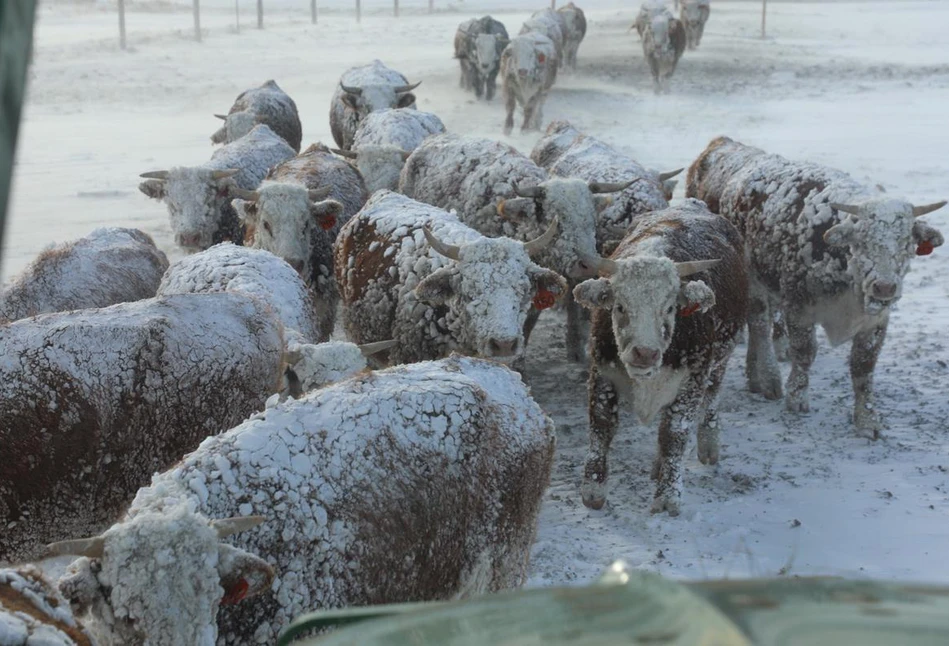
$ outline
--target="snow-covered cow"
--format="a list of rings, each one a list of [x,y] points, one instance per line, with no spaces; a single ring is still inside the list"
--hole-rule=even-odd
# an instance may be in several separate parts
[[[412,92],[421,82],[410,84],[405,76],[376,59],[369,64],[348,69],[341,77],[340,82],[331,100],[330,115],[330,126],[333,137],[338,147],[345,150],[351,149],[358,124],[371,112],[391,108],[415,108],[416,97]]]
[[[655,92],[668,91],[668,83],[686,47],[686,34],[684,26],[680,20],[672,16],[671,12],[663,5],[661,10],[643,8],[637,21],[642,20],[637,26],[641,36],[644,56],[649,66],[653,79]]]
[[[556,239],[555,223],[537,239],[525,242],[483,236],[445,211],[383,189],[372,196],[364,209],[345,226],[336,242],[336,274],[343,302],[343,320],[349,338],[358,343],[395,339],[398,343],[388,354],[389,363],[412,362],[443,357],[454,351],[512,362],[522,357],[524,349],[524,325],[531,307],[549,307],[567,290],[563,277],[531,261]]]
[[[688,50],[696,49],[699,45],[704,31],[704,27],[708,19],[710,12],[710,4],[709,0],[682,0],[680,12],[680,19],[685,28]]]
[[[704,200],[711,209],[731,221],[744,234],[750,260],[752,286],[746,371],[750,389],[774,400],[782,396],[781,376],[771,341],[773,322],[771,307],[776,304],[785,315],[792,368],[786,384],[786,407],[792,411],[808,411],[808,373],[817,352],[815,325],[821,324],[833,346],[852,340],[850,369],[855,397],[853,420],[856,427],[877,437],[883,425],[873,402],[872,375],[886,335],[890,309],[901,297],[903,279],[914,255],[927,255],[944,241],[941,233],[918,218],[945,205],[946,201],[917,207],[902,199],[890,197],[843,172],[813,163],[795,162],[734,141],[724,136],[713,140],[688,170],[687,195]]]
[[[267,398],[282,388],[284,328],[267,304],[241,293],[169,295],[105,308],[41,315],[0,327],[0,442],[4,455],[0,478],[0,561],[18,562],[36,556],[35,550],[45,542],[98,531],[108,524],[156,470],[165,469],[209,435],[228,429],[262,408]]]
[[[564,35],[564,48],[562,64],[572,70],[576,70],[578,48],[585,36],[587,28],[587,24],[584,12],[572,2],[558,8],[557,12],[561,15],[565,28]]]
[[[257,125],[245,136],[216,150],[209,161],[198,167],[176,167],[166,170],[146,172],[140,176],[146,179],[138,188],[149,197],[165,201],[167,206],[176,244],[190,251],[199,251],[226,240],[241,244],[244,236],[243,228],[231,204],[231,189],[255,190],[270,168],[296,155],[295,151],[266,125]]]
[[[68,602],[37,566],[25,565],[14,568],[0,569],[0,646],[94,646],[91,636],[76,619],[71,610]]]
[[[171,470],[155,476],[149,487],[141,489],[123,519],[100,536],[52,546],[52,552],[82,555],[60,581],[60,589],[78,610],[92,609],[91,625],[129,643],[212,645],[216,644],[271,644],[294,617],[311,610],[411,601],[456,599],[519,586],[525,581],[537,517],[551,470],[555,439],[553,423],[533,400],[517,374],[493,362],[459,356],[366,374],[268,409],[230,431],[207,440]],[[242,529],[246,530],[225,542],[221,537]]]
[[[443,133],[447,130],[437,115],[413,109],[401,108],[373,111],[359,122],[351,150],[333,149],[335,153],[352,161],[363,176],[369,195],[380,189],[397,190],[401,171],[408,156],[429,136]]]
[[[455,55],[461,68],[460,87],[467,90],[473,90],[477,98],[484,96],[489,101],[493,99],[496,87],[496,80],[500,67],[500,56],[510,39],[504,25],[490,16],[485,16],[479,19],[471,19],[459,25],[454,39]]]
[[[560,13],[553,9],[548,8],[534,12],[530,18],[524,23],[518,35],[533,33],[541,34],[550,39],[556,52],[556,65],[559,69],[563,64],[567,27],[565,15]]]
[[[719,456],[716,400],[728,361],[746,317],[748,281],[741,238],[736,228],[695,200],[687,200],[683,204],[641,216],[610,258],[592,259],[603,277],[582,283],[573,290],[576,300],[593,311],[589,389],[590,451],[586,460],[581,494],[585,505],[598,510],[606,502],[608,471],[608,450],[618,427],[618,400],[620,393],[629,401],[638,420],[646,425],[661,413],[658,435],[658,452],[652,473],[657,485],[652,511],[678,514],[682,485],[682,462],[690,430],[698,421],[698,457],[702,463],[715,464]]]
[[[230,143],[244,136],[257,124],[266,124],[276,134],[285,140],[298,153],[300,149],[302,138],[302,127],[295,102],[272,80],[268,80],[262,86],[245,90],[235,100],[227,115],[214,115],[225,122],[210,138],[213,143]]]
[[[10,321],[45,313],[100,307],[153,297],[168,263],[165,254],[157,249],[151,237],[135,228],[97,228],[87,236],[48,248],[35,259],[0,292],[0,319]]]
[[[539,129],[542,119],[543,106],[546,100],[548,92],[555,82],[557,73],[557,55],[552,41],[541,33],[530,32],[513,38],[502,54],[501,61],[502,92],[505,102],[506,116],[504,126],[504,134],[510,134],[514,124],[514,111],[519,104],[525,114],[521,130]]]

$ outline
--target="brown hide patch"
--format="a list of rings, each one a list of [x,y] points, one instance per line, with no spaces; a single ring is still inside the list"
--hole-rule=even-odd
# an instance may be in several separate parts
[[[92,646],[91,640],[81,631],[75,627],[70,626],[44,613],[25,597],[7,584],[0,584],[0,607],[11,613],[20,613],[28,616],[40,623],[46,624],[54,627],[66,635],[80,646]],[[17,570],[20,575],[32,582],[36,583],[45,588],[52,590],[52,585],[31,569],[22,568]],[[45,599],[54,608],[59,606],[58,600],[51,595]]]
[[[686,179],[686,197],[691,197],[704,201],[711,212],[720,214],[720,195],[710,189],[706,181],[709,164],[709,157],[722,146],[732,143],[732,140],[724,136],[719,136],[711,141],[689,168]]]
[[[375,225],[358,219],[351,230],[338,238],[335,259],[336,277],[344,303],[351,303],[361,300],[372,279],[382,279],[388,276],[389,269],[395,266],[396,254],[384,255],[391,245],[390,238],[377,234]]]
[[[653,224],[648,227],[641,230],[636,230],[633,235],[624,240],[621,247],[629,246],[653,237],[663,237],[667,234],[684,228],[683,222],[679,220],[665,220]]]

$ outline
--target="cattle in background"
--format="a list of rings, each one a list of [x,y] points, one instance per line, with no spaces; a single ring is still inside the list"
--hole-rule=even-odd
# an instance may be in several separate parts
[[[521,130],[539,129],[542,119],[543,106],[549,91],[556,79],[557,71],[557,56],[553,41],[542,34],[533,32],[515,37],[502,53],[501,62],[502,92],[505,101],[506,117],[504,127],[504,134],[510,134],[513,128],[515,108],[520,105],[524,114]]]
[[[593,311],[589,394],[590,451],[586,460],[581,494],[585,505],[598,510],[607,501],[608,451],[618,427],[618,406],[620,394],[629,401],[638,420],[646,425],[660,414],[657,455],[652,474],[657,483],[652,512],[679,513],[682,484],[682,463],[691,428],[698,422],[698,458],[704,464],[716,464],[719,457],[719,422],[716,411],[716,401],[727,363],[746,318],[748,280],[741,237],[735,227],[696,200],[638,217],[631,231],[609,259],[590,259],[604,277],[580,283],[574,290],[576,300]]]
[[[344,72],[331,100],[330,115],[330,126],[333,137],[338,147],[345,150],[351,149],[359,122],[372,112],[389,108],[416,108],[416,97],[412,92],[421,82],[410,84],[405,76],[376,59],[366,65],[351,68]]]
[[[150,235],[136,229],[108,227],[95,229],[88,236],[47,248],[0,291],[0,321],[10,321],[45,313],[101,307],[153,297],[168,265],[166,255],[157,249]]]
[[[564,36],[565,40],[563,58],[563,64],[572,70],[576,70],[578,48],[585,36],[587,28],[584,12],[572,2],[557,9],[562,18],[565,28]]]
[[[876,187],[860,183],[846,173],[816,164],[792,161],[734,141],[724,136],[713,140],[688,170],[687,195],[704,200],[711,209],[731,221],[744,235],[751,265],[751,304],[748,320],[749,337],[746,370],[750,390],[773,400],[782,397],[781,375],[771,342],[774,304],[785,314],[792,368],[786,383],[786,408],[791,411],[808,412],[809,371],[817,352],[815,325],[821,324],[833,346],[852,340],[850,370],[855,397],[853,420],[856,427],[877,437],[883,425],[873,399],[873,372],[886,335],[890,309],[901,297],[903,279],[914,255],[926,255],[944,242],[942,234],[917,217],[945,206],[945,201],[920,207],[882,193]]]
[[[233,189],[255,190],[271,167],[295,156],[295,151],[266,125],[257,125],[245,136],[216,150],[209,161],[198,167],[174,167],[168,170],[146,172],[140,176],[147,180],[139,184],[139,190],[148,197],[164,201],[167,205],[176,244],[191,252],[202,250],[225,240],[243,244],[244,230],[231,203]]]
[[[552,9],[545,9],[535,12],[522,26],[519,35],[534,33],[541,34],[550,39],[554,46],[556,53],[556,68],[562,67],[566,40],[566,19],[564,15]]]
[[[550,306],[566,292],[565,279],[531,261],[556,239],[556,223],[537,239],[523,243],[506,238],[487,238],[443,210],[383,189],[372,196],[364,209],[343,228],[335,246],[335,268],[343,303],[343,322],[349,338],[358,344],[394,338],[398,343],[388,354],[389,363],[412,362],[444,357],[453,352],[487,357],[512,363],[524,355],[524,325],[532,306]]]
[[[654,15],[669,12],[662,0],[646,0],[641,6],[636,18],[630,28],[630,30],[635,29],[642,40],[646,25]]]
[[[663,6],[661,10],[648,10],[644,7],[640,14],[636,24],[642,38],[643,52],[653,78],[655,92],[668,91],[668,83],[686,47],[686,38],[685,29],[681,21],[677,19]]]
[[[296,152],[300,151],[302,136],[302,127],[295,102],[272,80],[268,80],[262,86],[246,90],[237,97],[227,115],[214,115],[224,121],[222,127],[211,136],[212,143],[230,143],[244,136],[258,124],[264,124],[270,127],[273,132],[285,140]]]
[[[76,619],[67,601],[46,577],[40,568],[32,565],[22,565],[15,568],[0,569],[0,646],[94,646],[91,636]]]
[[[709,0],[683,0],[680,12],[680,18],[686,33],[688,49],[693,50],[699,46],[710,11],[710,5]]]
[[[402,108],[381,110],[370,113],[358,126],[351,150],[334,149],[333,152],[350,160],[364,177],[369,195],[380,189],[397,190],[401,171],[408,157],[427,137],[445,132],[444,125],[437,115],[419,110]]]
[[[467,90],[473,90],[477,98],[484,96],[489,101],[493,99],[496,87],[496,78],[499,72],[501,54],[510,40],[509,36],[503,24],[489,16],[485,16],[479,19],[471,19],[459,25],[454,39],[455,55],[461,68],[460,87]]]

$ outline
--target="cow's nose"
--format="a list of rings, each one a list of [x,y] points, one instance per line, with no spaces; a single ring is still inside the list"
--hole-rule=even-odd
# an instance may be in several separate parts
[[[516,353],[519,344],[518,339],[497,339],[493,338],[489,340],[488,346],[491,356],[500,357],[505,357],[514,355]]]
[[[190,248],[195,248],[200,246],[200,233],[180,233],[175,235],[176,243],[180,246]]]
[[[569,272],[572,278],[577,278],[592,277],[597,275],[597,269],[583,260],[578,260],[573,266]]]
[[[652,367],[658,360],[660,356],[660,351],[655,349],[642,347],[634,347],[632,353],[633,363],[639,367]]]
[[[525,69],[519,69],[518,71],[518,75],[522,77],[526,77],[528,75],[528,71]]]
[[[897,284],[893,282],[883,281],[875,281],[872,287],[872,296],[878,300],[887,301],[895,298],[897,290]]]
[[[301,260],[287,260],[287,262],[297,273],[302,275],[304,268],[304,262]]]

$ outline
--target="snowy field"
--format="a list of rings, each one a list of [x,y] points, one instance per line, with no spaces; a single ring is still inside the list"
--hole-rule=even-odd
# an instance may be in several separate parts
[[[722,394],[722,461],[717,467],[704,467],[690,454],[680,518],[648,514],[653,488],[648,472],[656,446],[656,430],[637,426],[625,414],[611,453],[612,485],[608,505],[596,513],[582,507],[578,489],[587,442],[585,369],[565,360],[562,317],[547,312],[530,344],[528,365],[535,397],[558,424],[558,456],[533,555],[531,586],[587,583],[615,557],[678,578],[816,573],[949,582],[949,337],[949,246],[913,263],[876,372],[878,403],[890,426],[878,443],[856,436],[848,418],[853,398],[846,366],[850,346],[831,349],[823,336],[812,374],[811,414],[796,415],[745,390],[743,375],[744,345],[734,355]],[[39,9],[34,58],[3,253],[2,280],[15,274],[47,244],[84,235],[98,225],[135,226],[150,234],[175,259],[165,206],[138,193],[139,172],[204,162],[213,151],[208,138],[238,92],[273,77],[296,100],[303,121],[304,143],[331,142],[328,120],[329,99],[342,70],[377,57],[421,83],[418,108],[439,114],[450,131],[502,139],[529,153],[538,133],[501,136],[501,101],[479,102],[460,90],[451,44],[457,23],[489,10],[515,34],[530,12],[546,4],[514,0],[437,1],[433,16],[424,0],[403,0],[400,19],[390,17],[388,2],[364,2],[363,21],[356,24],[349,2],[322,2],[319,25],[311,25],[305,0],[268,0],[267,29],[256,30],[252,0],[241,0],[242,30],[235,34],[233,1],[202,0],[203,43],[195,43],[189,7],[161,2],[128,2],[129,52],[118,49],[116,16],[110,3],[46,3]],[[760,2],[715,2],[700,50],[684,54],[668,95],[654,96],[636,33],[627,33],[638,5],[580,1],[590,23],[575,75],[562,74],[547,103],[545,120],[567,119],[651,167],[666,170],[689,165],[712,137],[722,134],[791,158],[808,159],[840,168],[921,205],[949,197],[949,39],[949,1],[769,3],[768,39],[760,40]],[[949,208],[926,217],[949,236]]]

